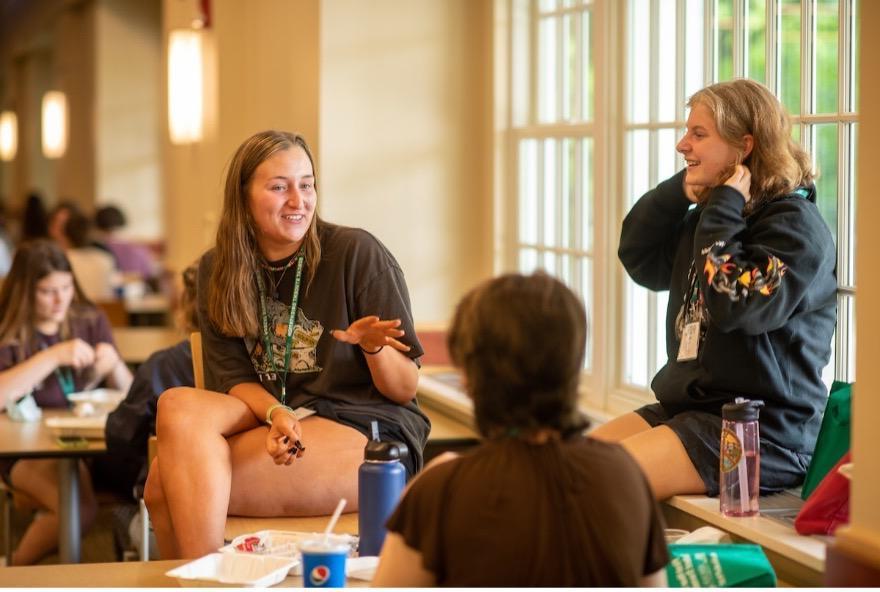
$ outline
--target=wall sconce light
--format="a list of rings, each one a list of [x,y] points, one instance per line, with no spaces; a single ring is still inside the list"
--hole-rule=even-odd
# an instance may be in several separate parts
[[[52,159],[61,157],[65,154],[67,143],[67,124],[68,116],[66,95],[60,91],[49,91],[44,94],[42,101],[42,150],[45,157]]]
[[[169,37],[168,66],[168,99],[169,129],[171,142],[175,144],[185,144],[200,141],[203,135],[203,56],[202,35],[200,31],[189,29],[171,30]]]
[[[17,117],[15,113],[11,111],[3,111],[0,115],[0,160],[8,162],[15,158],[17,151]]]

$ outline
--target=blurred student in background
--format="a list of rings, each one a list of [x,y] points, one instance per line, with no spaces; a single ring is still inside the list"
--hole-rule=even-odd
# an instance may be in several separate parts
[[[58,245],[48,240],[37,240],[21,244],[17,249],[10,272],[0,290],[0,409],[34,403],[41,408],[67,408],[69,394],[96,387],[106,381],[109,387],[127,390],[133,377],[116,350],[108,322],[103,312],[92,306],[79,287],[69,262]],[[12,565],[33,564],[55,549],[58,541],[58,461],[53,459],[0,461],[0,475],[13,489],[17,504],[32,507],[38,511],[8,563]],[[90,475],[84,463],[80,463],[80,518],[85,530],[92,524],[96,510],[96,503]]]
[[[127,276],[146,281],[154,280],[157,276],[158,268],[156,261],[149,249],[143,245],[138,244],[125,239],[121,234],[127,222],[124,214],[117,206],[109,205],[97,209],[95,216],[95,225],[98,231],[96,238],[111,252],[115,259],[117,269]]]

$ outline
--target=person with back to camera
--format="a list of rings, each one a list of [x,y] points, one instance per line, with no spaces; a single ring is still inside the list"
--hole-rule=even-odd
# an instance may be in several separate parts
[[[126,390],[131,382],[131,374],[115,349],[109,323],[103,312],[91,305],[82,292],[63,252],[52,240],[36,240],[19,244],[9,274],[0,290],[0,407],[7,410],[29,396],[41,408],[68,408],[68,394],[93,388],[106,380],[109,387]],[[0,475],[15,491],[22,502],[35,505],[39,512],[21,539],[10,561],[11,566],[33,564],[54,549],[58,542],[58,459],[23,459],[10,462],[0,461]],[[92,524],[96,510],[96,502],[91,479],[84,463],[80,461],[80,519],[85,530]]]
[[[392,517],[373,585],[399,587],[422,586],[480,587],[664,585],[667,554],[662,516],[640,468],[621,446],[585,437],[588,422],[577,409],[578,384],[585,353],[587,322],[581,301],[562,283],[541,271],[530,276],[507,275],[485,282],[465,296],[456,309],[448,337],[450,357],[462,371],[467,394],[473,401],[476,426],[485,440],[473,451],[444,462],[433,461],[411,485]]]
[[[593,437],[621,442],[642,466],[658,498],[679,494],[719,494],[719,456],[722,405],[739,396],[765,401],[760,414],[760,486],[763,493],[796,486],[803,480],[817,436],[827,393],[820,374],[829,361],[836,318],[836,253],[833,239],[817,207],[809,156],[791,138],[791,122],[781,103],[764,86],[749,80],[735,80],[710,86],[692,95],[686,133],[677,146],[688,167],[641,197],[624,221],[618,255],[633,280],[652,290],[669,290],[666,325],[668,363],[655,375],[651,386],[659,401],[609,422],[592,433]]]
[[[251,136],[238,148],[228,168],[216,247],[201,259],[198,281],[199,319],[202,335],[207,390],[179,388],[167,391],[159,398],[157,419],[158,455],[150,470],[145,492],[162,558],[201,556],[222,546],[226,514],[250,516],[308,516],[330,514],[342,496],[352,511],[357,508],[357,475],[372,420],[378,420],[382,439],[406,442],[410,454],[404,463],[410,476],[419,470],[430,424],[415,402],[418,373],[417,359],[423,352],[414,332],[407,288],[399,265],[389,251],[367,231],[325,223],[316,214],[317,189],[314,161],[303,137],[286,132],[266,131]],[[302,406],[317,412],[300,421],[292,410]]]
[[[134,472],[133,494],[136,500],[142,497],[144,484],[147,477],[147,443],[150,436],[155,433],[156,408],[158,399],[165,390],[180,386],[194,387],[195,383],[191,344],[188,336],[175,345],[155,352],[137,368],[132,384],[124,400],[108,416],[105,428],[105,436],[108,452],[119,459],[140,467],[139,472]],[[179,325],[186,335],[199,330],[196,306],[196,289],[197,263],[185,268],[183,275],[183,290],[180,302]]]

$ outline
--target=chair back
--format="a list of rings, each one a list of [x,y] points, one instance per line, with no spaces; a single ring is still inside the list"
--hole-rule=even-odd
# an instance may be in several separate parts
[[[194,387],[200,389],[205,389],[204,378],[204,371],[202,351],[201,332],[193,332],[190,336],[191,349],[192,353],[192,359],[194,375]]]

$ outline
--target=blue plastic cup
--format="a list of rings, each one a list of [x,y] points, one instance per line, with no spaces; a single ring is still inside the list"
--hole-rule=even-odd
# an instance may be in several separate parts
[[[306,541],[300,545],[303,563],[303,587],[318,587],[341,588],[345,586],[346,580],[346,559],[350,550],[350,546],[328,541],[318,540]]]

